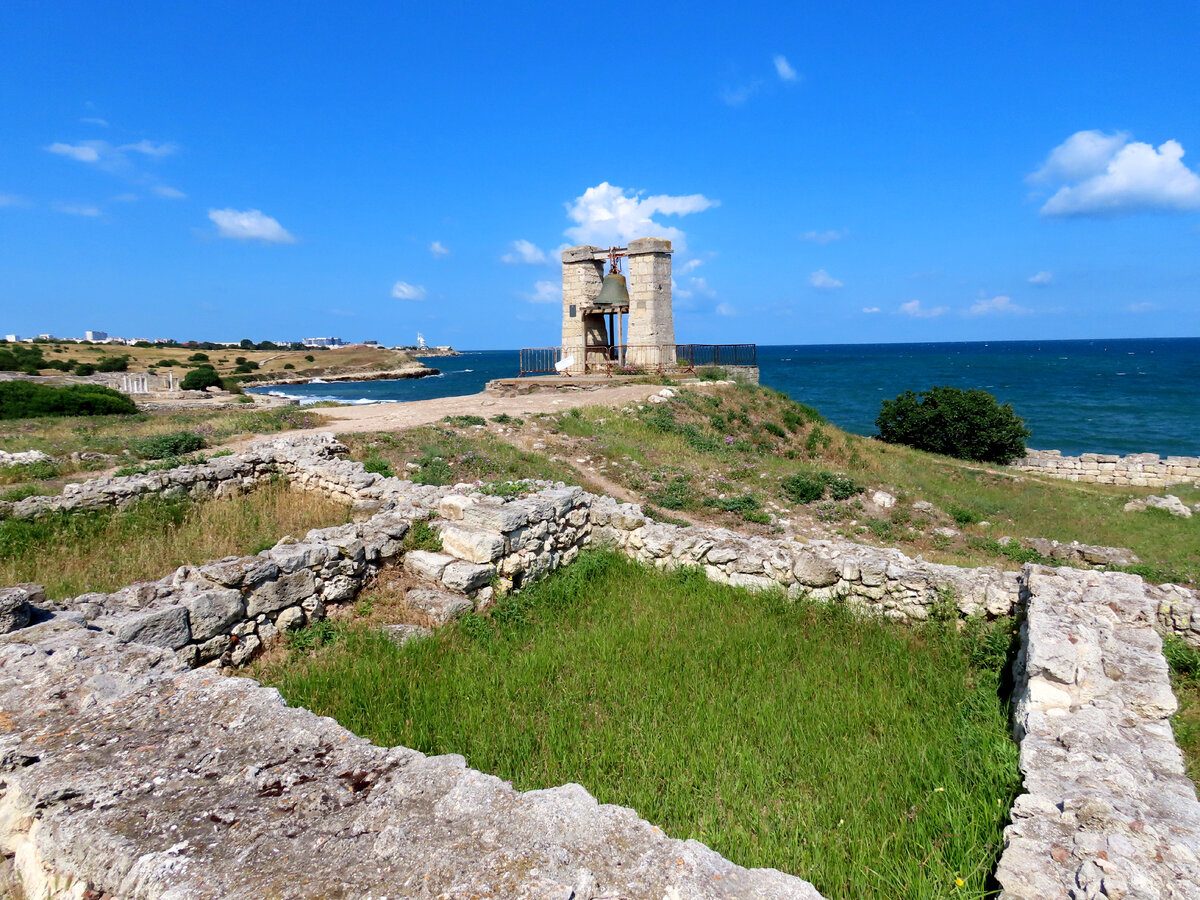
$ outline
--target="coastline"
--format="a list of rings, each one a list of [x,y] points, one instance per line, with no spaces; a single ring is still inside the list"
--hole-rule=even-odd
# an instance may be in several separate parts
[[[423,366],[418,369],[409,368],[397,370],[335,374],[327,374],[286,378],[276,378],[249,383],[245,383],[243,387],[263,387],[281,385],[294,385],[316,383],[354,382],[421,378],[443,374],[436,368]]]

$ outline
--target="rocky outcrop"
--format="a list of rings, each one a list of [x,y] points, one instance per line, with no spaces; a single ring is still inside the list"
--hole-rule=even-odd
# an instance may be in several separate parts
[[[1155,626],[1156,605],[1137,576],[1030,566],[1025,570],[1026,610],[1020,654],[1016,662],[1015,720],[1025,792],[1015,803],[997,876],[1004,900],[1044,900],[1048,898],[1194,898],[1200,896],[1200,806],[1167,721],[1177,708]]]
[[[1123,510],[1127,512],[1137,512],[1152,508],[1164,510],[1172,515],[1184,518],[1191,518],[1194,512],[1177,496],[1169,494],[1165,496],[1150,495],[1144,498],[1133,500],[1124,505]]]
[[[1022,546],[1034,550],[1043,558],[1061,561],[1082,567],[1128,566],[1137,564],[1141,560],[1130,550],[1125,548],[1083,544],[1077,541],[1067,542],[1036,538],[1025,538],[1020,541]]]

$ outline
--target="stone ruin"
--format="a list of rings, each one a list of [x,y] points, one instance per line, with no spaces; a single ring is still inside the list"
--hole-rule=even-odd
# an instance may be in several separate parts
[[[349,602],[385,566],[400,565],[414,583],[406,600],[431,628],[493,601],[493,585],[510,589],[570,562],[583,546],[608,546],[656,567],[699,566],[715,581],[850,604],[864,614],[919,621],[952,594],[960,616],[1024,613],[1014,674],[1014,729],[1026,791],[1014,804],[997,873],[1004,900],[1055,898],[1194,898],[1200,895],[1200,808],[1167,719],[1176,711],[1159,632],[1173,632],[1200,647],[1200,596],[1183,586],[1147,586],[1134,575],[1028,565],[1020,573],[929,564],[894,551],[837,541],[776,541],[714,528],[672,526],[647,519],[639,507],[563,485],[544,485],[526,498],[504,501],[469,486],[429,487],[365,472],[330,435],[275,440],[198,466],[92,482],[58,498],[29,498],[5,509],[8,515],[125,504],[154,491],[204,497],[251,489],[263,479],[284,475],[295,488],[322,491],[352,504],[357,522],[286,539],[256,556],[182,568],[161,580],[50,604],[33,584],[0,590],[0,700],[0,894],[41,898],[391,897],[720,898],[820,898],[810,883],[772,869],[741,869],[695,841],[673,840],[626,808],[599,804],[578,784],[526,793],[466,766],[462,757],[374,746],[328,719],[286,705],[276,691],[227,673],[283,634]],[[432,512],[443,537],[441,553],[404,550],[404,534]]]

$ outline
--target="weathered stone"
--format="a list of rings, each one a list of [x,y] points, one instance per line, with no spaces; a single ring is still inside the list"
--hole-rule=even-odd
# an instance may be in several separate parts
[[[133,642],[176,650],[189,642],[190,636],[187,610],[182,606],[176,605],[118,616],[103,617],[94,621],[96,626],[112,634],[123,643]]]
[[[838,569],[832,562],[817,556],[809,551],[802,551],[794,554],[793,572],[798,582],[806,587],[826,587],[836,584],[839,579]]]
[[[449,564],[445,569],[442,575],[441,580],[450,590],[465,593],[479,589],[487,585],[496,574],[497,570],[495,566],[490,564],[476,564],[455,561]]]
[[[181,603],[187,609],[192,641],[203,642],[216,635],[226,633],[234,624],[242,619],[246,612],[246,606],[240,592],[230,589],[208,591],[182,598]]]
[[[217,584],[229,587],[253,587],[277,576],[280,570],[278,565],[270,559],[262,556],[240,558],[229,561],[211,564],[201,567],[200,571],[205,578]]]
[[[507,533],[527,524],[529,520],[528,511],[517,501],[500,506],[477,504],[464,509],[461,520],[464,527],[499,533]]]
[[[287,575],[283,575],[276,579],[262,584],[248,596],[247,615],[252,617],[260,614],[274,612],[299,603],[314,594],[316,587],[313,572],[308,569],[302,569]]]
[[[258,636],[253,633],[240,639],[233,647],[230,661],[233,666],[242,666],[251,660],[261,647],[262,643]]]
[[[433,633],[431,629],[418,625],[402,623],[382,626],[381,630],[391,640],[399,646],[403,646],[413,640],[430,636]]]
[[[285,609],[280,612],[275,621],[275,625],[278,630],[285,633],[303,628],[306,623],[306,617],[302,608],[298,606],[293,606]]]
[[[456,559],[446,554],[427,551],[414,550],[409,552],[405,555],[403,565],[405,570],[419,577],[432,581],[439,581],[447,566]]]
[[[353,599],[358,593],[361,581],[349,575],[339,574],[328,580],[321,588],[321,594],[326,603],[341,603]]]
[[[463,511],[474,504],[473,500],[466,496],[458,494],[452,494],[442,498],[439,502],[438,507],[439,515],[444,519],[450,521],[462,521]]]
[[[501,557],[505,551],[505,539],[501,535],[485,531],[469,530],[455,526],[446,525],[441,528],[442,546],[444,553],[472,563],[490,563]]]
[[[895,496],[883,490],[876,490],[871,495],[871,502],[881,509],[892,509],[896,504],[897,500]]]
[[[473,603],[468,597],[450,592],[430,589],[410,589],[405,596],[405,604],[424,618],[431,627],[441,627],[453,618],[473,608]]]
[[[45,602],[44,589],[38,584],[24,583],[14,586],[0,589],[0,634],[6,634],[26,626],[31,620],[31,604]]]

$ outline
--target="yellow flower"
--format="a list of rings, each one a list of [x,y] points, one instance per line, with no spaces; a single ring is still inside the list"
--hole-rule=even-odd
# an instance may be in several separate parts
[[[960,877],[956,877],[955,881],[956,887],[962,887],[965,885],[965,881]]]

